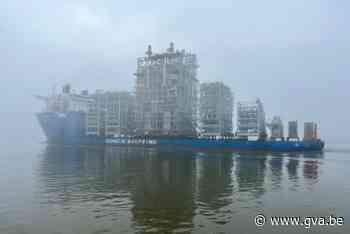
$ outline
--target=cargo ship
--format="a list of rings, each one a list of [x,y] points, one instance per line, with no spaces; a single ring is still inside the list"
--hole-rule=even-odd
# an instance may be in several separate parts
[[[298,133],[298,121],[288,121],[288,134],[285,138],[283,122],[280,117],[274,117],[271,122],[265,120],[264,106],[260,98],[253,101],[237,103],[237,123],[235,133],[233,127],[233,109],[235,105],[233,95],[229,86],[221,82],[198,83],[197,74],[198,65],[196,55],[183,49],[179,50],[175,49],[173,42],[165,52],[159,53],[154,53],[149,45],[144,56],[137,58],[134,91],[108,91],[98,90],[90,94],[86,90],[79,93],[72,90],[70,85],[64,85],[61,93],[36,97],[45,102],[45,109],[37,117],[49,143],[62,144],[90,144],[107,145],[185,147],[205,149],[242,150],[257,151],[321,151],[324,147],[324,143],[318,135],[318,125],[313,122],[304,123],[304,137],[300,139]]]
[[[308,151],[322,151],[324,147],[324,142],[319,139],[281,139],[262,137],[253,140],[248,137],[244,137],[233,134],[224,136],[207,135],[187,136],[153,135],[146,134],[142,135],[106,135],[88,134],[88,123],[89,109],[95,102],[93,97],[83,92],[80,94],[70,93],[70,88],[66,86],[61,94],[48,97],[36,96],[47,103],[45,110],[37,114],[37,118],[49,144],[76,145],[108,145],[138,147],[175,147],[205,150],[254,151],[283,152]]]

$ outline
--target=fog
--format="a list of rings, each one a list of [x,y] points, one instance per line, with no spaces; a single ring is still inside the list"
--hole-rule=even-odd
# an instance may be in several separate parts
[[[44,140],[43,135],[34,115],[42,109],[43,104],[32,96],[36,94],[46,95],[52,92],[54,86],[58,88],[63,84],[69,82],[76,89],[89,89],[132,90],[135,78],[136,58],[143,55],[149,43],[155,52],[164,51],[172,40],[176,48],[189,50],[197,54],[200,67],[198,77],[200,81],[223,81],[231,87],[235,94],[235,100],[249,100],[259,96],[264,103],[268,118],[279,114],[284,120],[315,121],[320,124],[321,135],[327,142],[340,143],[348,143],[350,138],[349,114],[350,86],[350,29],[347,23],[350,22],[350,3],[343,1],[308,0],[278,1],[271,0],[261,1],[188,1],[182,0],[170,2],[164,1],[76,1],[72,0],[52,1],[38,0],[34,1],[4,0],[0,2],[0,103],[1,107],[0,124],[2,144]]]

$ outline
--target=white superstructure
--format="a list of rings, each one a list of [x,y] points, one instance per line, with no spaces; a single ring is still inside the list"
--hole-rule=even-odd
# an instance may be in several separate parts
[[[50,96],[46,97],[42,96],[36,96],[38,99],[43,100],[46,104],[44,112],[56,112],[63,113],[72,111],[73,112],[82,112],[87,113],[89,108],[89,104],[93,102],[93,99],[89,97],[87,93],[84,91],[80,94],[72,93],[70,85],[64,85],[62,91],[62,93],[58,94],[54,94]]]

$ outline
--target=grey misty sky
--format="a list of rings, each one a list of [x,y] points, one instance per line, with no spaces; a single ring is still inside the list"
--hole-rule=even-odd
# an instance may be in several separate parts
[[[49,94],[54,86],[69,82],[77,89],[133,89],[136,58],[144,55],[147,45],[151,44],[155,53],[166,49],[170,41],[174,41],[176,48],[189,50],[197,54],[200,66],[198,77],[200,81],[212,81],[219,80],[228,84],[235,93],[235,100],[249,100],[259,96],[264,103],[268,117],[279,114],[285,121],[298,119],[300,124],[304,121],[316,121],[320,123],[322,137],[331,142],[350,142],[349,108],[350,30],[348,24],[350,17],[350,4],[346,1],[304,0],[282,1],[275,0],[215,1],[126,1],[82,1],[68,0],[56,1],[38,0],[34,1],[4,0],[0,2],[0,88],[1,122],[0,127],[17,139],[24,140],[30,138],[41,139],[42,135],[34,116],[42,108],[42,104],[33,98],[33,94]]]

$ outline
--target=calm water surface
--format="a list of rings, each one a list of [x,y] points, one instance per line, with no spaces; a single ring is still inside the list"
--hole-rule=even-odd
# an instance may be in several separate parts
[[[336,147],[327,150],[323,153],[303,153],[283,154],[175,151],[171,149],[163,149],[112,147],[91,147],[85,148],[50,146],[40,144],[28,147],[20,147],[3,150],[0,160],[0,234],[47,234],[150,233],[294,233],[299,232],[326,233],[350,233],[350,151]],[[332,214],[344,217],[345,223],[342,227],[330,227],[326,228],[314,227],[308,230],[301,227],[272,227],[268,225],[262,228],[256,228],[253,217],[260,213],[267,215],[324,216]]]

